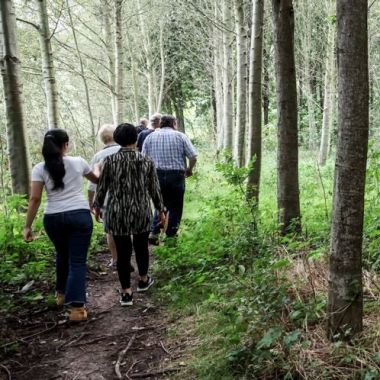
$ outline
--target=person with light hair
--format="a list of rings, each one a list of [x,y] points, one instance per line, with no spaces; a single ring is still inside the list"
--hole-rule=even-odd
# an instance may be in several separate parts
[[[120,150],[120,146],[114,142],[113,134],[116,128],[114,124],[105,124],[100,127],[97,135],[100,143],[103,144],[103,148],[94,155],[90,163],[90,166],[92,170],[104,160],[108,156],[116,153]],[[107,243],[112,256],[109,266],[116,270],[117,260],[117,255],[115,243],[112,235],[107,233]],[[93,203],[95,196],[97,185],[89,181],[88,192],[88,198],[90,209],[94,208],[93,207]],[[103,206],[103,216],[106,212],[106,202]],[[104,226],[106,230],[107,226]]]
[[[141,153],[142,149],[144,142],[148,135],[149,135],[153,132],[160,127],[161,115],[162,114],[155,112],[150,118],[150,122],[151,128],[143,130],[138,136],[137,143],[137,148]]]

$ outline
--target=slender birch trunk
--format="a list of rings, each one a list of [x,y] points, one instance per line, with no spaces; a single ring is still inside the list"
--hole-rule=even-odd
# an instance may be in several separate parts
[[[328,51],[326,57],[325,75],[324,86],[324,98],[323,113],[322,130],[319,155],[319,164],[323,166],[326,162],[330,145],[332,124],[333,120],[335,92],[335,27],[330,21],[328,33],[328,45],[327,47]],[[332,1],[328,0],[330,4],[329,11],[332,7]]]
[[[22,85],[20,79],[20,61],[18,57],[18,53],[16,37],[16,17],[12,0],[2,0],[0,3],[1,19],[0,32],[0,48],[1,70],[5,102],[7,126],[7,139],[12,188],[14,194],[29,195],[29,183],[30,175],[28,153],[24,125],[22,90]]]
[[[236,45],[236,102],[236,136],[234,156],[237,166],[240,167],[244,166],[245,152],[246,117],[246,79],[245,75],[246,71],[246,35],[244,27],[244,21],[243,0],[235,0],[234,4],[235,6]]]
[[[137,0],[137,5],[139,16],[139,20],[140,28],[143,38],[143,46],[145,54],[146,66],[147,66],[146,71],[146,75],[148,90],[148,109],[149,115],[153,114],[156,107],[155,100],[154,102],[155,96],[155,89],[154,72],[154,68],[152,58],[152,52],[150,39],[146,29],[142,15],[143,14],[140,0]]]
[[[46,0],[37,0],[39,12],[40,27],[39,27],[42,58],[42,69],[44,81],[47,106],[48,128],[58,128],[59,124],[58,97],[58,93],[56,83],[54,63],[49,25]]]
[[[165,58],[164,49],[163,30],[163,26],[161,22],[160,27],[160,39],[159,37],[160,45],[160,50],[161,70],[160,87],[158,97],[156,109],[156,112],[160,112],[162,104],[163,96],[165,81]]]
[[[278,200],[279,220],[281,231],[284,234],[295,229],[299,231],[301,227],[300,214],[299,187],[298,172],[298,136],[297,113],[297,97],[295,63],[294,54],[294,13],[292,0],[272,0],[273,15],[274,21],[275,47],[276,83],[277,91],[278,135],[278,152],[277,156],[278,176]]]
[[[224,137],[223,148],[232,151],[233,145],[233,109],[232,86],[233,77],[232,49],[233,38],[230,32],[224,29],[223,34],[223,108],[222,113]],[[229,2],[228,0],[223,0],[223,22],[228,28],[231,24],[232,18],[232,14]]]
[[[115,18],[115,64],[116,106],[115,112],[117,119],[117,125],[124,121],[124,108],[125,104],[124,97],[125,97],[124,90],[124,56],[123,35],[124,37],[123,28],[122,12],[123,10],[123,0],[115,0],[114,16]]]
[[[262,71],[263,49],[263,31],[264,9],[264,0],[254,0],[252,4],[252,27],[250,52],[248,104],[249,108],[248,115],[248,160],[255,160],[248,176],[247,191],[247,198],[255,201],[258,206],[261,165],[261,146],[262,138],[261,134],[262,124]]]
[[[104,27],[103,31],[104,39],[106,47],[106,53],[108,65],[108,80],[110,92],[110,99],[112,114],[113,123],[116,125],[117,123],[116,104],[117,100],[116,95],[115,62],[115,56],[113,44],[112,19],[112,8],[110,5],[110,0],[104,0],[102,4],[103,8],[103,21]]]
[[[332,340],[348,339],[363,328],[362,246],[364,207],[365,179],[368,144],[369,116],[368,52],[368,2],[364,0],[337,0],[338,107],[338,135],[335,174],[332,229],[331,236],[330,271],[328,304],[328,322],[327,331],[328,337]]]
[[[78,42],[74,25],[72,16],[71,11],[69,0],[66,0],[67,8],[74,41],[77,55],[80,65],[80,72],[84,87],[88,113],[91,126],[91,131],[93,147],[94,153],[96,148],[96,135],[97,129],[94,122],[91,105],[88,85],[87,80],[85,74],[84,65],[80,49],[79,48]]]

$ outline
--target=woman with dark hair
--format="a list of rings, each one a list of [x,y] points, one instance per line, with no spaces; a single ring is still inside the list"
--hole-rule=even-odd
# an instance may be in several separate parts
[[[86,161],[80,157],[67,156],[69,139],[66,131],[59,129],[51,129],[45,135],[42,150],[44,161],[33,167],[32,174],[31,193],[24,232],[24,239],[29,242],[33,240],[32,225],[41,202],[42,193],[44,186],[47,194],[47,201],[43,220],[45,229],[56,250],[56,299],[58,307],[66,304],[70,306],[69,320],[79,322],[87,319],[87,313],[84,307],[86,300],[85,280],[86,276],[86,259],[92,233],[93,225],[88,203],[83,193],[83,176],[96,183],[98,178],[91,170]]]
[[[122,147],[119,152],[105,158],[100,176],[94,205],[96,217],[99,221],[104,200],[107,193],[107,212],[105,216],[106,232],[112,234],[116,245],[117,255],[117,268],[122,290],[121,291],[120,304],[124,306],[133,305],[133,296],[130,281],[130,262],[133,244],[140,277],[137,289],[138,293],[145,291],[153,284],[153,278],[148,275],[149,263],[148,238],[152,217],[150,202],[151,198],[162,222],[164,222],[164,208],[157,176],[153,161],[136,150],[137,132],[133,125],[125,123],[118,126],[114,133],[114,141]]]

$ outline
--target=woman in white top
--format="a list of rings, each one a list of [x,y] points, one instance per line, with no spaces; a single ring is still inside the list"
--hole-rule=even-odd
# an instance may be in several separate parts
[[[41,202],[42,193],[44,186],[47,194],[47,202],[44,214],[44,227],[56,250],[56,299],[59,306],[66,304],[70,305],[70,311],[69,320],[74,321],[87,320],[87,313],[84,307],[86,300],[86,260],[91,238],[93,225],[88,203],[83,193],[83,176],[96,183],[98,178],[91,170],[84,158],[67,156],[69,139],[67,133],[61,129],[52,129],[45,134],[42,151],[44,161],[36,165],[32,171],[31,193],[24,232],[24,240],[33,241],[32,225]]]

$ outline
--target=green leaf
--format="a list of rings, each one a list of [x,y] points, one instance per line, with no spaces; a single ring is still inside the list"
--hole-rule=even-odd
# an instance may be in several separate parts
[[[290,265],[291,262],[287,259],[280,259],[271,265],[271,268],[274,269],[280,269]]]
[[[290,347],[299,340],[301,333],[302,332],[298,329],[296,330],[295,330],[286,335],[283,339],[285,345],[289,347]]]
[[[263,337],[258,343],[257,347],[258,349],[267,348],[271,347],[273,343],[275,343],[282,334],[284,330],[280,327],[275,327],[268,330],[267,330]]]

